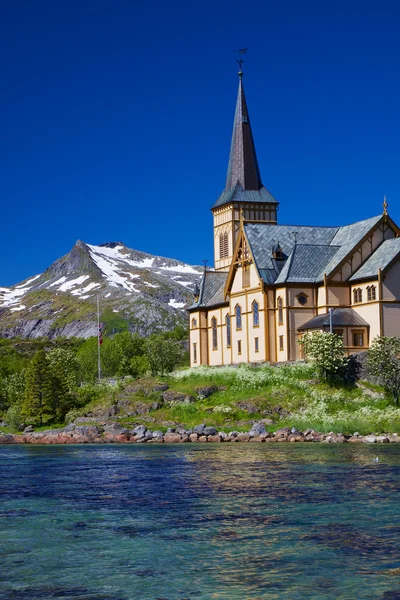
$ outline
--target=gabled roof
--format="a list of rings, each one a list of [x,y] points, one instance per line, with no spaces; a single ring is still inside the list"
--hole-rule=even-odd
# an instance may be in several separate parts
[[[261,277],[266,284],[301,283],[314,283],[323,281],[325,274],[329,276],[340,263],[380,220],[383,216],[379,216],[341,227],[295,226],[244,223],[244,229],[253,256]],[[286,262],[274,260],[272,256],[272,249],[278,242],[287,258]]]
[[[382,219],[382,214],[374,217],[360,221],[350,225],[340,227],[335,237],[332,241],[332,245],[340,246],[338,253],[333,258],[324,268],[324,271],[328,276],[351,251],[368,233],[370,229]],[[320,275],[320,278],[323,278],[323,271]]]
[[[400,253],[400,237],[387,240],[384,241],[375,251],[371,256],[358,270],[350,279],[349,281],[355,281],[374,277],[377,278],[379,269],[384,270]]]
[[[334,328],[350,326],[370,326],[353,308],[337,308],[332,311],[332,324]],[[328,312],[317,316],[308,321],[298,328],[298,331],[303,331],[313,329],[326,329],[330,327],[330,316]]]
[[[200,286],[200,293],[198,301],[193,303],[188,310],[192,310],[196,308],[209,307],[226,303],[225,302],[224,289],[228,273],[227,272],[213,271],[204,271]]]

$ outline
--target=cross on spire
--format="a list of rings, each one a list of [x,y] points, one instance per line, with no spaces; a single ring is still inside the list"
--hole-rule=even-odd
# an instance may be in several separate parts
[[[242,67],[242,65],[244,61],[242,58],[242,55],[247,52],[247,48],[239,48],[239,49],[234,51],[234,52],[238,52],[239,59],[238,57],[237,63],[239,64],[239,70],[238,74],[240,78],[243,76]]]

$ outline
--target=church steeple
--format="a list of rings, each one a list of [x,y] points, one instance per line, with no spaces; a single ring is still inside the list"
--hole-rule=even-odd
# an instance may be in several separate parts
[[[226,183],[224,190],[212,207],[214,222],[214,246],[215,266],[216,270],[227,270],[230,266],[236,241],[240,230],[241,215],[246,222],[276,224],[278,203],[269,191],[263,186],[259,169],[242,80],[243,74],[240,67],[239,76],[239,83]],[[242,61],[238,61],[241,67]]]
[[[242,79],[243,75],[242,71],[239,71],[239,84],[233,128],[233,130],[227,176],[225,190],[232,190],[239,183],[243,190],[260,190],[262,186],[261,178],[256,153],[247,106]]]

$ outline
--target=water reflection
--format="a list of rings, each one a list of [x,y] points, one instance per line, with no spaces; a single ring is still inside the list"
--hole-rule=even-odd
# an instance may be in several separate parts
[[[400,447],[266,444],[254,445],[224,445],[130,446],[36,446],[0,448],[0,600],[38,600],[44,598],[71,598],[99,600],[162,599],[168,600],[199,599],[299,599],[395,598],[395,580],[399,577],[400,525],[398,527]],[[372,463],[373,456],[379,456],[379,463]]]

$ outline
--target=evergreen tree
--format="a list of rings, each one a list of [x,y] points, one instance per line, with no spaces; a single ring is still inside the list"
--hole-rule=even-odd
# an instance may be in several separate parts
[[[25,395],[21,413],[22,417],[34,420],[38,420],[41,426],[44,420],[53,416],[52,395],[52,389],[53,385],[52,378],[51,369],[44,350],[39,350],[32,359],[26,371],[26,382]]]
[[[62,348],[56,348],[47,353],[47,359],[49,366],[51,378],[51,390],[52,416],[59,421],[63,420],[67,412],[75,407],[78,384],[78,363],[74,352],[70,350]]]

